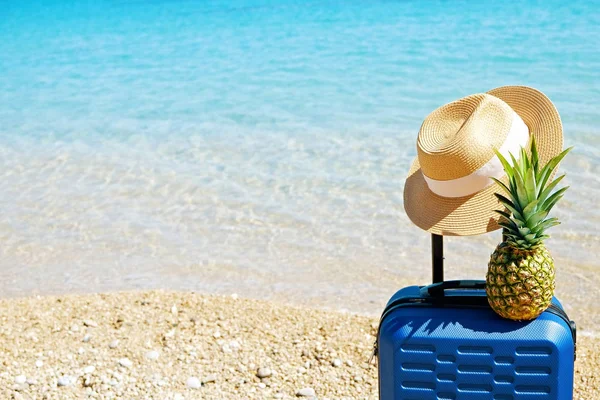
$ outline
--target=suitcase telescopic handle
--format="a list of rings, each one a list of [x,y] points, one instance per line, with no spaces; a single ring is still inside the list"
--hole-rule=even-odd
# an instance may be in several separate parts
[[[435,283],[443,282],[444,278],[444,270],[443,239],[443,235],[432,234],[432,281],[435,285]]]
[[[443,239],[443,235],[431,234],[432,242],[432,283],[439,283],[444,281],[444,260]],[[506,239],[506,232],[504,228],[502,231],[502,238],[504,242]]]
[[[449,280],[451,281],[438,282],[425,287],[421,288],[422,295],[427,295],[435,297],[443,295],[445,290],[454,289],[484,289],[486,283],[482,280]]]

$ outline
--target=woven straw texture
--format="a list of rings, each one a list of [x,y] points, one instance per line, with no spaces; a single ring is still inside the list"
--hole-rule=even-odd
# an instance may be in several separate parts
[[[439,180],[455,179],[472,173],[490,160],[490,144],[495,148],[499,148],[505,140],[512,121],[506,113],[516,112],[528,126],[531,136],[535,137],[541,163],[544,164],[562,151],[563,143],[562,125],[559,114],[552,102],[538,90],[523,86],[504,86],[486,93],[503,101],[482,101],[486,94],[473,95],[439,108],[427,117],[419,134],[418,145],[418,157],[411,166],[404,189],[404,207],[411,221],[421,228],[432,233],[451,236],[477,235],[499,229],[498,215],[494,210],[503,208],[493,194],[499,191],[497,185],[493,184],[485,189],[472,195],[456,198],[443,197],[431,192],[423,176],[419,158],[426,164],[427,176]],[[472,138],[474,134],[487,136],[486,140]],[[442,116],[446,116],[445,121],[439,122]],[[453,112],[454,118],[446,117]]]
[[[417,143],[418,158],[424,175],[435,180],[448,180],[460,178],[470,174],[480,168],[494,157],[493,148],[499,149],[505,141],[512,124],[514,114],[512,109],[504,102],[494,96],[486,94],[475,94],[445,105],[432,112],[425,120],[419,133]],[[486,134],[482,135],[483,130]]]

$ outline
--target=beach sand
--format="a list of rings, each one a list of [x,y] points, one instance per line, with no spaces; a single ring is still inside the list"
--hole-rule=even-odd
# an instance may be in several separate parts
[[[86,295],[5,299],[0,300],[0,399],[76,399],[87,398],[110,399],[252,399],[293,398],[314,393],[319,399],[377,399],[377,366],[369,361],[378,318],[336,312],[293,307],[270,302],[237,298],[233,296],[209,296],[188,292],[151,291]],[[576,362],[575,399],[600,399],[600,339],[588,334],[578,337],[578,358]]]

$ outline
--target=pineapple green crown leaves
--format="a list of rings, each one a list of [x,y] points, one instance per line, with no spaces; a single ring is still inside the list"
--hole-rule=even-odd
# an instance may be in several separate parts
[[[519,249],[526,250],[534,249],[540,245],[549,237],[545,232],[548,228],[560,224],[557,218],[547,218],[550,211],[563,196],[568,187],[564,187],[553,192],[560,181],[564,178],[564,174],[551,181],[552,173],[559,163],[572,148],[567,149],[548,161],[547,165],[541,166],[534,138],[531,139],[531,157],[527,153],[525,148],[521,148],[518,160],[510,153],[512,166],[498,151],[494,150],[502,164],[508,178],[508,186],[497,178],[492,178],[506,193],[508,197],[498,193],[494,194],[509,212],[502,210],[494,210],[502,216],[498,224],[505,229],[506,240]]]

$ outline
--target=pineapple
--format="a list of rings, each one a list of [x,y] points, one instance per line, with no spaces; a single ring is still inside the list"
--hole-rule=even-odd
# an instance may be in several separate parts
[[[555,286],[555,270],[553,258],[544,245],[544,240],[550,237],[544,232],[549,228],[559,224],[558,218],[547,218],[550,211],[561,198],[568,187],[552,192],[565,175],[551,181],[551,175],[561,160],[573,148],[568,148],[552,159],[544,167],[540,166],[535,141],[532,137],[530,157],[522,147],[518,162],[511,153],[512,166],[503,156],[496,152],[508,176],[508,185],[497,179],[491,178],[509,195],[494,194],[507,210],[496,210],[501,216],[499,223],[504,229],[504,241],[497,246],[490,259],[486,279],[486,290],[488,301],[493,310],[502,317],[514,320],[531,320],[540,315],[551,303]]]

